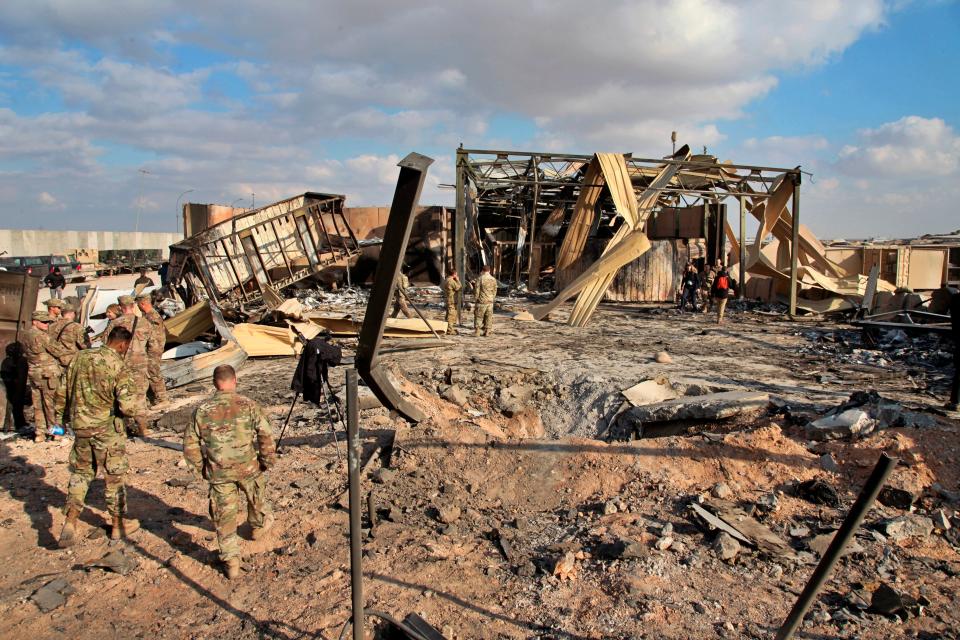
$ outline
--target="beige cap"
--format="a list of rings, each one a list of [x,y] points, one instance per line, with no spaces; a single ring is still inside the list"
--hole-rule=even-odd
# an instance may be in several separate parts
[[[128,295],[122,295],[118,297],[118,303],[122,306],[127,306],[131,305],[135,303],[135,297]]]
[[[136,296],[136,300],[138,301],[143,300],[147,300],[147,301],[151,300],[151,293],[147,292],[143,292]]]
[[[64,302],[60,299],[52,298],[45,301],[44,304],[49,308],[54,307],[58,307],[62,308],[64,306]]]
[[[32,316],[32,320],[36,321],[47,322],[51,322],[51,317],[48,312],[40,310],[33,312]]]

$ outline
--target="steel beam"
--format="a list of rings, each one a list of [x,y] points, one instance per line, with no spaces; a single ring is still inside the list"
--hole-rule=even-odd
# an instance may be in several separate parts
[[[359,338],[356,356],[356,368],[367,384],[384,406],[396,411],[409,421],[417,423],[425,419],[425,414],[402,397],[381,366],[378,357],[395,285],[412,228],[416,208],[428,168],[434,162],[431,158],[412,152],[397,164],[401,167],[386,228],[372,288]]]
[[[797,307],[798,281],[797,275],[799,255],[799,226],[801,173],[798,166],[791,175],[793,182],[792,207],[792,228],[790,282],[789,313],[791,317],[795,316]]]
[[[740,218],[739,245],[739,275],[738,300],[745,300],[746,250],[745,242],[746,238],[746,201],[744,196],[738,197]]]
[[[466,280],[466,250],[465,246],[466,230],[466,171],[467,155],[461,148],[456,151],[456,194],[454,220],[453,259],[453,266],[457,271],[460,280]],[[463,289],[457,293],[458,318],[461,314],[463,309]]]
[[[364,616],[361,526],[361,500],[360,489],[361,473],[360,466],[361,448],[359,424],[357,370],[348,368],[346,375],[348,479],[349,528],[350,544],[352,617],[353,640],[364,640]]]

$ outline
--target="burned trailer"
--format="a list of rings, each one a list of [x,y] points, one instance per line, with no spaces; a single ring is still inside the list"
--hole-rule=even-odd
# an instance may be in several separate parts
[[[272,307],[281,301],[278,291],[333,266],[347,267],[350,261],[360,254],[359,244],[343,212],[345,196],[307,192],[300,195],[245,212],[211,226],[170,247],[169,281],[186,291],[189,303],[205,298],[224,306],[261,301]]]

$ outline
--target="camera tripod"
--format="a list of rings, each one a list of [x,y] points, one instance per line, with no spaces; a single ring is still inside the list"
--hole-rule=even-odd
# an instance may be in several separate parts
[[[325,407],[330,428],[335,444],[338,460],[343,460],[339,447],[339,443],[336,433],[338,420],[346,432],[346,426],[342,404],[330,384],[328,379],[325,375],[319,389],[323,403]],[[283,424],[280,435],[277,442],[276,448],[279,453],[282,441],[293,411],[300,395],[296,391],[294,397]],[[330,398],[332,396],[332,404],[328,396],[328,390]],[[334,407],[336,410],[336,417],[333,411]]]

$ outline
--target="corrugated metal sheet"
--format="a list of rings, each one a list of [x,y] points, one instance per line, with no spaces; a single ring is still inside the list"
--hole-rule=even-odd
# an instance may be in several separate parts
[[[678,284],[687,260],[705,257],[705,246],[703,240],[690,241],[680,240],[651,240],[651,249],[638,258],[621,268],[604,296],[604,300],[623,302],[674,302]],[[596,260],[600,257],[604,245],[602,241],[590,240],[578,261],[568,269],[566,275],[572,281]]]

